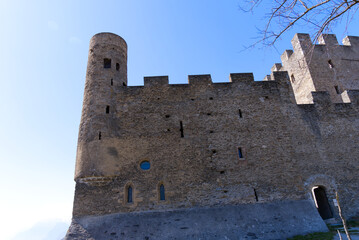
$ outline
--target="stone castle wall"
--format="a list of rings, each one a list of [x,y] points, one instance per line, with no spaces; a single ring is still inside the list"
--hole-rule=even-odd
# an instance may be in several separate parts
[[[74,217],[122,212],[139,212],[153,210],[169,210],[196,207],[208,207],[249,203],[262,203],[280,200],[291,200],[312,199],[311,190],[313,186],[324,186],[333,209],[332,201],[335,191],[339,191],[344,211],[349,217],[359,213],[359,202],[354,200],[359,198],[358,176],[359,114],[358,108],[359,92],[342,85],[347,101],[343,103],[334,103],[331,93],[320,91],[310,93],[316,89],[315,84],[299,94],[286,72],[274,70],[270,81],[254,81],[252,73],[231,74],[229,83],[212,83],[210,75],[188,76],[189,84],[168,84],[168,77],[145,77],[143,86],[127,86],[127,46],[123,39],[113,34],[103,33],[97,35],[91,40],[83,110],[79,136],[75,178],[76,187],[73,213]],[[128,204],[127,193],[129,185],[133,190],[133,202]],[[140,165],[144,160],[150,163],[150,170],[141,170]],[[305,93],[307,104],[297,104],[296,100]],[[165,200],[160,200],[160,184],[165,187]],[[105,59],[111,59],[111,68],[104,68]],[[287,70],[291,64],[282,64]]]
[[[275,64],[275,70],[284,71],[288,71],[297,102],[299,104],[312,103],[311,95],[311,91],[327,91],[332,101],[337,103],[344,102],[350,102],[345,90],[355,89],[359,89],[359,37],[348,36],[342,40],[343,45],[339,45],[335,35],[331,34],[320,35],[319,44],[313,44],[308,34],[296,34],[292,41],[293,50],[286,50],[281,57],[283,64]]]

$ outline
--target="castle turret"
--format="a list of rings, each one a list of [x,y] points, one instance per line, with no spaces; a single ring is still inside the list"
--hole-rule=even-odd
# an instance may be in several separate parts
[[[83,105],[82,114],[79,132],[76,166],[75,175],[75,179],[92,176],[103,176],[107,174],[99,167],[101,160],[97,158],[101,147],[101,140],[109,137],[111,133],[115,132],[116,125],[113,120],[116,113],[116,102],[115,97],[116,93],[116,89],[127,85],[127,44],[120,36],[110,33],[100,33],[93,36],[90,42]]]
[[[298,104],[308,104],[312,103],[312,92],[317,91],[324,92],[328,92],[332,102],[339,103],[346,103],[350,102],[346,91],[355,90],[359,88],[358,66],[358,38],[349,36],[343,40],[343,45],[339,45],[336,36],[332,34],[323,34],[318,39],[318,44],[313,44],[308,34],[296,34],[292,40],[293,50],[288,50],[283,53],[281,57],[283,64],[279,71],[287,71],[290,77],[296,100]]]

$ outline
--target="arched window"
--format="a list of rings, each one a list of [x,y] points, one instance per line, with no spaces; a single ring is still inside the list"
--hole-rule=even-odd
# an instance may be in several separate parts
[[[132,186],[128,186],[127,191],[127,203],[132,203],[133,201],[133,195],[132,197],[133,191]]]
[[[165,189],[163,184],[161,184],[159,188],[160,194],[160,200],[163,201],[165,200]]]

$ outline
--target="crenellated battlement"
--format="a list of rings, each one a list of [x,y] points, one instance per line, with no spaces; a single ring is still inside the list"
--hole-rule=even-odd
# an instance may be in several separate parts
[[[132,89],[139,89],[148,88],[155,89],[159,88],[159,90],[165,87],[173,88],[175,89],[179,87],[184,88],[201,88],[201,93],[208,94],[203,92],[207,87],[208,92],[216,92],[218,87],[223,88],[224,86],[229,87],[232,85],[241,85],[238,89],[238,94],[252,95],[255,96],[263,95],[263,92],[273,96],[278,96],[279,91],[273,91],[273,89],[279,89],[280,85],[290,86],[291,82],[286,71],[280,71],[283,65],[280,63],[275,63],[272,68],[272,74],[267,76],[263,81],[255,81],[253,73],[230,73],[228,82],[213,82],[210,74],[196,75],[188,75],[188,84],[169,84],[169,76],[150,76],[144,77],[144,85],[130,86],[119,86],[120,90],[116,93],[123,94],[127,88],[130,94],[131,94]],[[321,104],[325,102],[329,104],[335,104],[336,102],[332,100],[328,91],[310,91],[308,95],[309,102],[304,104]],[[344,103],[357,103],[356,94],[359,90],[345,90],[340,95],[342,99],[345,99]],[[281,88],[282,94],[287,91],[288,98],[292,98],[293,96],[291,89]],[[177,93],[181,95],[181,92]],[[349,97],[349,91],[351,95]],[[303,103],[298,103],[302,105]]]
[[[359,89],[359,37],[348,36],[343,39],[343,45],[339,45],[336,36],[332,34],[324,34],[319,37],[318,44],[313,44],[308,34],[296,34],[292,40],[293,50],[287,50],[281,55],[282,65],[276,64],[273,66],[272,71],[287,71],[290,77],[296,100],[299,104],[312,103],[311,92],[323,91],[327,91],[332,101],[338,103],[344,103],[349,102],[348,98],[344,92],[348,90],[352,90]],[[269,80],[269,77],[264,78]]]
[[[208,85],[215,84],[213,82],[210,74],[204,74],[202,75],[189,75],[188,78],[188,84],[193,85]],[[144,86],[158,86],[169,85],[169,83],[168,76],[147,76],[149,77],[144,77]],[[229,77],[229,81],[230,83],[235,82],[246,82],[250,84],[250,83],[254,81],[254,77],[252,73],[231,73]],[[227,83],[225,82],[220,82],[223,83]]]
[[[120,213],[127,217],[132,212],[139,213],[180,211],[203,208],[206,213],[216,207],[232,206],[236,207],[244,203],[249,208],[261,204],[307,201],[308,210],[298,212],[309,212],[321,219],[314,207],[315,190],[322,190],[329,200],[328,205],[332,212],[325,212],[332,217],[337,217],[333,201],[336,191],[340,192],[344,211],[349,217],[359,212],[359,203],[351,200],[359,198],[358,186],[359,178],[357,173],[359,152],[359,37],[346,37],[343,41],[344,45],[339,45],[334,35],[322,35],[318,44],[312,44],[308,34],[296,34],[292,41],[293,50],[286,50],[281,57],[282,63],[275,63],[263,81],[255,81],[253,73],[230,73],[228,82],[213,82],[210,74],[188,75],[188,84],[171,84],[168,76],[146,76],[142,86],[127,86],[127,43],[115,34],[104,33],[96,35],[91,39],[82,114],[78,140],[75,175],[76,187],[73,214],[75,218]],[[143,220],[143,226],[151,226],[150,222]],[[184,239],[189,236],[177,235]]]

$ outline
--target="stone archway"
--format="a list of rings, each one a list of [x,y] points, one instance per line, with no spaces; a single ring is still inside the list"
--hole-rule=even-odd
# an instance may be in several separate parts
[[[328,219],[333,217],[333,214],[330,206],[328,200],[325,189],[323,186],[316,186],[312,188],[312,192],[315,203],[319,213],[323,220]]]

